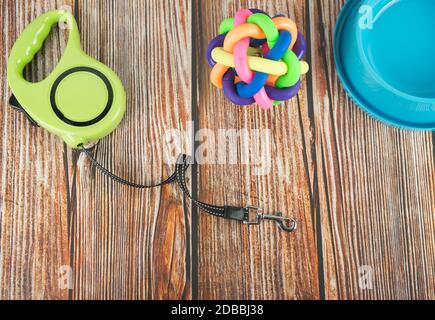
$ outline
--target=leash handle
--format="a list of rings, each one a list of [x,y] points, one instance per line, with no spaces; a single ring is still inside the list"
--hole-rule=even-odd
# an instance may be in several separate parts
[[[121,81],[114,71],[107,66],[89,56],[82,50],[77,22],[71,14],[63,10],[54,10],[43,14],[30,23],[22,32],[12,47],[8,62],[7,79],[14,97],[11,101],[22,110],[39,126],[60,137],[72,148],[77,148],[79,145],[97,141],[112,132],[120,123],[125,113],[126,99],[125,91]],[[51,29],[58,22],[65,22],[69,30],[68,42],[61,58],[49,75],[39,82],[33,83],[26,80],[23,75],[23,71],[26,65],[31,62],[35,55],[41,48]]]
[[[50,33],[52,26],[60,21],[64,21],[68,23],[69,31],[69,38],[65,52],[66,55],[72,49],[80,48],[80,38],[77,25],[71,14],[63,10],[53,10],[42,15],[37,18],[25,28],[16,41],[10,55],[8,66],[8,73],[12,73],[15,76],[23,81],[26,81],[23,76],[23,71],[26,65],[32,61],[37,52],[39,52],[42,47],[44,42]],[[28,81],[29,87],[31,87],[31,83]]]
[[[129,181],[114,174],[109,170],[100,164],[96,159],[92,151],[81,146],[81,150],[85,153],[95,167],[99,169],[102,173],[118,183],[131,187],[139,189],[146,189],[159,187],[171,183],[177,183],[185,196],[189,199],[199,208],[211,215],[222,218],[240,221],[247,225],[258,225],[264,221],[271,221],[276,222],[280,229],[287,232],[295,232],[297,227],[297,221],[291,218],[285,217],[281,213],[271,214],[264,214],[261,208],[250,206],[241,207],[233,206],[220,206],[206,203],[193,198],[187,186],[186,179],[186,172],[191,162],[191,157],[183,154],[178,157],[173,174],[165,180],[159,183],[147,185]],[[253,218],[251,212],[255,212]]]

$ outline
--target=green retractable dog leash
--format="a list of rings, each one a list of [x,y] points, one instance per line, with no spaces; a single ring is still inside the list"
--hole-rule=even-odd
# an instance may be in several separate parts
[[[62,138],[68,145],[74,148],[100,139],[112,132],[120,124],[125,112],[126,98],[123,86],[117,75],[107,66],[87,55],[81,48],[80,37],[77,24],[73,16],[63,11],[51,11],[42,15],[32,22],[23,32],[13,46],[8,63],[8,82],[14,96],[11,100],[15,106],[22,109],[38,125]],[[37,83],[29,83],[23,76],[23,70],[41,48],[53,25],[58,22],[64,18],[70,27],[69,39],[63,55],[57,66],[47,78]]]
[[[115,175],[105,168],[96,160],[91,150],[84,148],[89,144],[95,142],[109,134],[119,125],[124,115],[126,106],[126,94],[120,79],[110,68],[89,56],[82,50],[77,23],[71,14],[62,10],[54,10],[40,16],[27,26],[15,43],[10,54],[8,62],[8,82],[13,94],[10,100],[12,106],[26,115],[33,125],[37,125],[62,138],[70,147],[82,149],[87,155],[95,166],[112,179],[122,184],[141,189],[158,187],[170,183],[177,183],[186,197],[192,200],[198,207],[206,212],[215,216],[241,221],[247,224],[258,224],[264,220],[271,220],[276,222],[282,230],[292,232],[296,230],[296,220],[284,217],[279,213],[272,215],[264,214],[260,208],[249,206],[244,207],[218,206],[205,203],[192,198],[186,184],[185,173],[189,165],[189,156],[181,155],[177,161],[174,173],[167,179],[159,183],[152,185],[139,184],[126,180]],[[35,83],[28,82],[23,76],[23,70],[41,48],[53,25],[61,21],[67,22],[70,28],[69,39],[63,55],[55,69],[42,81]]]

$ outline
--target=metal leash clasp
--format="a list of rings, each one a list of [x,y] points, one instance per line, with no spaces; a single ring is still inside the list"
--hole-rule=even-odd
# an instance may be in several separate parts
[[[246,219],[243,223],[247,225],[259,225],[262,221],[267,220],[273,221],[277,223],[280,228],[284,231],[289,232],[295,232],[297,228],[297,221],[292,218],[284,217],[281,212],[274,214],[264,214],[263,209],[253,206],[246,206],[245,209],[248,213]],[[250,220],[249,213],[250,211],[255,211],[255,218]]]

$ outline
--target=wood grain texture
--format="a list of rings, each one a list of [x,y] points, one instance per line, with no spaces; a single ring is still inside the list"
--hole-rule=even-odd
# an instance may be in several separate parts
[[[201,163],[193,168],[190,188],[201,200],[218,204],[238,205],[253,204],[272,212],[280,211],[299,220],[299,230],[291,235],[279,231],[273,222],[249,228],[234,221],[220,220],[192,207],[175,185],[144,191],[130,189],[113,182],[94,169],[84,155],[72,150],[42,129],[31,127],[24,117],[6,106],[10,93],[6,81],[1,81],[0,142],[0,298],[7,299],[379,299],[435,299],[435,134],[404,131],[388,127],[370,118],[348,99],[337,78],[332,56],[333,27],[344,1],[314,0],[112,0],[16,1],[0,0],[0,23],[3,31],[0,75],[6,80],[6,59],[14,41],[26,25],[38,15],[51,9],[69,6],[77,18],[84,51],[111,67],[121,78],[127,93],[127,113],[120,127],[97,145],[96,154],[99,161],[121,176],[140,182],[155,182],[170,174],[178,151],[210,158],[217,154],[235,158],[222,164]],[[235,108],[208,82],[210,69],[205,62],[205,48],[216,34],[220,21],[235,14],[241,7],[262,9],[272,14],[282,13],[294,19],[307,38],[309,49],[306,59],[312,67],[297,98],[270,111],[262,111],[256,107]],[[27,69],[27,79],[38,80],[50,72],[65,47],[67,33],[54,29],[47,45]],[[171,150],[169,162],[165,158],[169,145],[166,135],[170,129],[183,130],[179,150]],[[359,285],[362,265],[373,269],[373,289],[364,291]],[[238,136],[219,141],[220,129],[242,130],[248,140]],[[193,143],[191,127],[208,130],[210,135]],[[58,282],[71,275],[70,287]],[[246,151],[249,159],[241,164]]]
[[[307,99],[306,81],[298,98],[267,112],[257,107],[237,108],[226,100],[222,92],[211,86],[209,79],[210,68],[204,63],[198,63],[198,111],[200,128],[210,128],[216,132],[220,129],[246,129],[249,133],[248,144],[241,138],[233,139],[229,144],[236,147],[237,163],[241,163],[245,146],[251,150],[249,159],[245,165],[202,165],[199,170],[199,195],[201,200],[212,203],[223,203],[237,205],[252,204],[263,208],[267,212],[282,211],[285,215],[296,218],[300,223],[300,230],[296,234],[281,233],[274,223],[265,223],[261,226],[248,228],[238,223],[223,221],[201,214],[199,228],[199,297],[206,299],[320,299],[320,288],[318,272],[318,253],[316,247],[316,204],[312,199],[312,176],[315,164],[311,154],[313,142]],[[208,42],[217,35],[218,26],[224,18],[233,16],[239,8],[259,8],[273,15],[283,13],[295,19],[302,32],[306,33],[306,7],[299,1],[197,1],[198,37],[198,61],[205,61],[205,53]],[[259,166],[265,167],[264,174],[254,175]],[[209,149],[214,148],[211,142],[206,140],[202,145]],[[265,159],[258,163],[258,155],[265,155]],[[223,146],[219,145],[219,153],[225,153]],[[270,133],[270,141],[265,140],[266,133]],[[261,151],[266,145],[271,147]],[[255,130],[262,130],[257,135]]]
[[[313,104],[315,117],[316,163],[318,182],[326,299],[434,299],[435,295],[435,222],[435,176],[433,135],[429,133],[403,131],[386,126],[369,117],[347,98],[339,82],[334,68],[332,39],[336,18],[344,1],[309,1],[312,46]],[[373,269],[373,290],[360,290],[358,283],[358,268],[365,265]]]
[[[273,149],[271,155],[272,163],[279,163],[279,159],[288,164],[288,180],[284,179],[278,166],[274,166],[268,175],[256,178],[251,175],[253,165],[225,167],[202,166],[199,172],[201,200],[218,202],[241,203],[243,192],[250,195],[249,201],[271,210],[281,210],[299,219],[301,228],[295,236],[278,233],[270,225],[248,229],[200,216],[199,296],[203,298],[254,298],[401,299],[433,299],[435,290],[434,261],[435,254],[434,231],[435,200],[434,189],[435,174],[433,137],[431,133],[408,132],[388,127],[370,118],[354,105],[345,95],[335,73],[332,50],[333,28],[343,1],[197,1],[201,29],[198,33],[199,60],[203,61],[206,44],[217,32],[217,27],[222,19],[234,15],[237,9],[256,7],[273,14],[283,13],[293,18],[306,35],[311,48],[307,58],[311,65],[311,71],[303,85],[299,97],[282,107],[266,112],[253,108],[236,109],[224,99],[223,94],[210,85],[207,75],[210,69],[201,65],[198,70],[199,88],[198,109],[200,127],[225,128],[229,127],[268,128],[272,131]],[[367,266],[373,271],[373,289],[360,289],[361,269]],[[242,150],[241,141],[237,141],[238,150]],[[228,180],[234,188],[227,189]]]
[[[77,12],[84,50],[110,67],[119,75],[126,89],[128,106],[125,118],[117,130],[99,143],[97,156],[100,161],[119,175],[137,181],[151,183],[161,181],[172,173],[176,157],[168,164],[164,163],[165,133],[168,129],[185,130],[190,116],[190,83],[179,79],[185,79],[190,72],[190,10],[188,1],[78,1]],[[146,191],[136,190],[118,184],[94,171],[84,155],[75,158],[76,170],[71,188],[74,217],[71,246],[74,281],[72,297],[76,299],[178,299],[191,297],[190,250],[190,211],[177,187],[173,185]],[[185,152],[189,152],[189,141],[183,140],[182,147]]]
[[[68,210],[67,177],[65,172],[64,147],[57,138],[40,129],[31,126],[30,122],[21,114],[8,107],[8,99],[11,94],[6,81],[7,58],[14,41],[28,23],[47,10],[59,7],[63,4],[72,4],[67,1],[0,1],[0,28],[3,32],[1,43],[0,82],[1,101],[0,124],[1,137],[0,142],[0,299],[67,299],[68,291],[60,289],[58,282],[63,266],[69,266],[68,243]],[[66,43],[65,33],[55,29],[50,38],[50,46],[42,50],[39,58],[27,69],[26,78],[32,81],[40,79],[51,70],[51,66],[58,60]]]

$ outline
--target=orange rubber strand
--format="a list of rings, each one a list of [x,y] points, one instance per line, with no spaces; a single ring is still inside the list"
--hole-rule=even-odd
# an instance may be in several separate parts
[[[292,41],[290,47],[292,49],[296,41],[298,36],[298,32],[296,24],[294,21],[285,17],[277,17],[272,19],[276,26],[278,30],[286,30],[290,33],[292,37]]]
[[[267,37],[259,26],[252,24],[246,23],[238,26],[232,29],[226,36],[224,42],[224,50],[230,53],[233,53],[235,44],[241,40],[245,38],[264,39]]]
[[[216,64],[213,68],[210,75],[210,79],[212,83],[212,84],[221,89],[223,85],[222,84],[223,77],[228,70],[229,68],[225,66],[220,64]]]

